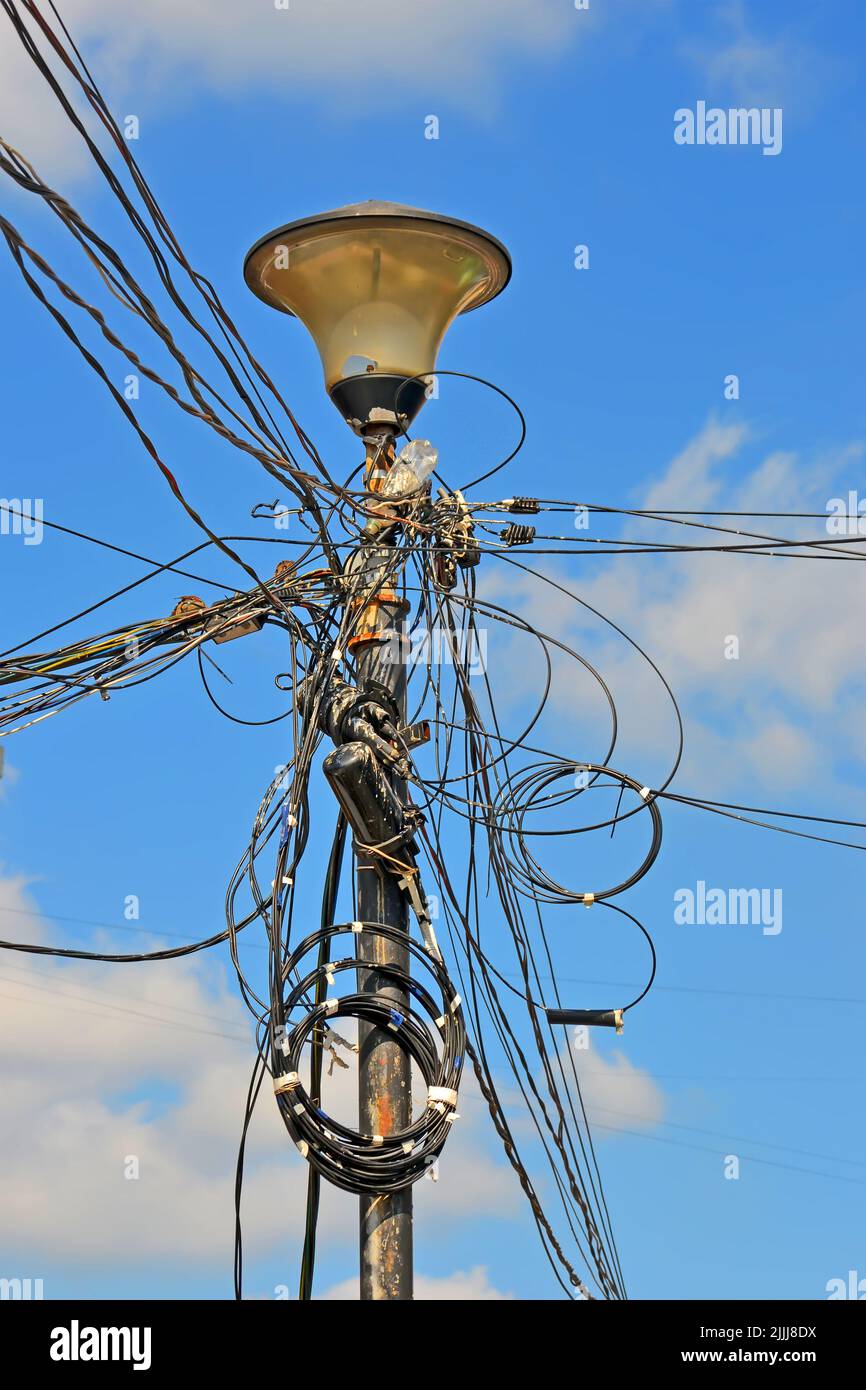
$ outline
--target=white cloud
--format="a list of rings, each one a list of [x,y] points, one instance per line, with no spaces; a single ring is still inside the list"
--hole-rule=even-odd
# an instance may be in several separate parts
[[[855,618],[866,598],[866,570],[853,561],[704,553],[616,559],[600,564],[590,579],[553,567],[546,571],[623,628],[641,644],[666,676],[684,712],[687,751],[678,785],[698,793],[710,774],[714,789],[757,781],[774,787],[807,783],[819,769],[831,776],[834,758],[866,757],[866,733],[858,716],[866,677],[866,649],[853,638]],[[790,452],[771,452],[750,472],[742,457],[750,437],[747,428],[710,421],[647,489],[639,507],[819,512],[815,521],[718,518],[716,524],[777,537],[810,537],[829,542],[824,513],[829,499],[857,487],[864,447],[857,441],[831,455],[805,460]],[[609,682],[622,718],[615,764],[655,785],[674,747],[675,730],[668,700],[656,676],[622,639],[536,578],[496,571],[500,601],[583,652]],[[624,533],[632,538],[690,545],[748,544],[747,536],[635,521]],[[570,717],[572,730],[586,703],[572,665],[557,657],[553,694],[553,713]],[[616,534],[613,519],[595,515],[589,534]],[[514,677],[511,692],[523,699],[534,673]],[[726,659],[725,644],[730,636],[739,640],[739,658]],[[595,750],[571,746],[565,756],[591,757]]]
[[[443,1301],[487,1301],[511,1299],[513,1295],[500,1291],[491,1284],[486,1266],[478,1266],[468,1271],[456,1271],[450,1275],[442,1277],[432,1277],[416,1273],[414,1283],[414,1297],[416,1301],[438,1300]],[[327,1300],[359,1300],[359,1284],[357,1278],[350,1278],[329,1289],[322,1297]]]
[[[64,0],[63,18],[118,117],[172,107],[199,91],[270,93],[276,101],[300,92],[308,102],[342,121],[399,103],[416,108],[419,127],[428,112],[440,115],[455,103],[488,117],[496,108],[504,85],[502,68],[510,58],[525,65],[560,56],[563,47],[593,25],[595,16],[581,16],[558,0],[439,0],[434,4],[409,5],[400,0],[290,0],[290,9],[277,9],[271,0],[253,6],[243,0],[147,0],[147,4],[118,5],[115,0]],[[79,141],[3,16],[0,49],[0,130],[46,175],[68,182],[86,167]]]
[[[648,1072],[633,1065],[620,1049],[616,1049],[607,1060],[596,1051],[574,1047],[574,1056],[586,1113],[590,1124],[605,1132],[653,1128],[662,1121],[665,1111],[665,1096]]]
[[[793,25],[774,22],[768,33],[758,33],[751,23],[752,9],[739,0],[725,0],[715,8],[715,17],[719,22],[715,34],[683,42],[682,49],[700,72],[707,86],[705,94],[715,102],[730,102],[739,106],[782,107],[786,114],[813,110],[828,83],[842,76],[840,64],[821,52],[805,37],[800,36]],[[754,6],[754,15],[762,19],[760,6]],[[714,15],[704,13],[703,20],[712,19]]]
[[[4,952],[0,960],[0,1065],[5,1079],[0,1102],[0,1170],[3,1174],[0,1245],[48,1273],[56,1263],[106,1261],[114,1268],[171,1260],[174,1267],[220,1261],[228,1282],[231,1267],[235,1157],[253,1053],[244,1013],[221,967],[202,958],[131,966],[59,961]],[[299,1253],[307,1168],[289,1141],[268,1089],[264,1088],[249,1139],[243,1207],[245,1246],[251,1261],[277,1246]],[[419,1231],[477,1217],[510,1218],[521,1199],[512,1175],[489,1142],[486,1112],[469,1104],[440,1162],[440,1181],[415,1188]],[[33,909],[22,878],[0,878],[0,926],[6,939],[47,942],[49,934]],[[321,1243],[341,1241],[354,1250],[357,1201],[329,1187],[323,1194],[320,1223]],[[357,1085],[353,1059],[349,1070],[336,1072],[325,1103],[350,1117]],[[124,1179],[125,1156],[139,1157],[140,1179]]]

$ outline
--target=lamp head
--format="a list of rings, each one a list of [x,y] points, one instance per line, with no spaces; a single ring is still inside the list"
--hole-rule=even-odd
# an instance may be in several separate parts
[[[388,202],[368,201],[296,221],[267,234],[254,245],[245,259],[244,274],[248,287],[269,305],[300,318],[314,339],[323,364],[327,392],[348,423],[360,434],[372,423],[407,425],[423,405],[441,341],[454,318],[492,299],[507,285],[512,270],[509,254],[495,238],[475,226],[434,213]]]

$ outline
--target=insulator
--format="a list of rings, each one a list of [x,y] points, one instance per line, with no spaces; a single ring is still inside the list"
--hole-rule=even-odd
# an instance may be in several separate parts
[[[536,531],[535,526],[513,523],[501,532],[501,541],[507,546],[514,546],[531,544],[535,537]]]

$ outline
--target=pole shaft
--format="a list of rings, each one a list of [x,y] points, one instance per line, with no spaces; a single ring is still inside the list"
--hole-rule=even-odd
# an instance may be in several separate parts
[[[360,1300],[411,1300],[413,1296],[413,1242],[411,1185],[395,1194],[361,1195],[360,1201]],[[385,1135],[405,1128],[412,1122],[411,1061],[390,1032],[359,1021],[359,1131]],[[373,627],[390,630],[391,640],[366,642],[357,653],[358,689],[363,692],[373,682],[391,692],[400,724],[406,722],[406,668],[403,650],[404,604],[385,602],[373,613]],[[358,852],[356,856],[358,912],[360,920],[393,925],[408,933],[407,901],[394,875],[384,870],[374,857]],[[370,962],[370,971],[358,971],[358,992],[376,992],[391,998],[396,1009],[405,1012],[407,997],[376,970],[376,965],[395,963],[408,973],[411,958],[406,947],[360,935],[359,956]],[[367,437],[366,487],[376,493],[393,457],[393,434],[386,428],[377,438]],[[389,774],[398,802],[405,805],[406,785],[401,778]]]
[[[413,1247],[411,1186],[399,1193],[360,1197],[360,1295],[362,1300],[411,1300],[413,1296]],[[359,1127],[362,1132],[386,1135],[411,1124],[411,1062],[389,1031],[362,1022],[359,1026]],[[380,868],[371,856],[357,854],[358,910],[360,920],[395,925],[408,932],[407,901],[394,876]],[[373,643],[358,659],[360,689],[375,669],[377,680],[388,683],[396,702],[401,721],[406,720],[405,667],[402,662],[380,663],[382,648]],[[392,962],[409,971],[409,951],[379,938],[360,937],[360,955],[374,965]],[[359,992],[378,992],[393,1000],[394,1007],[402,1012],[406,1008],[407,998],[373,968],[368,972],[359,972]],[[392,782],[401,802],[405,796],[405,784],[397,778]]]

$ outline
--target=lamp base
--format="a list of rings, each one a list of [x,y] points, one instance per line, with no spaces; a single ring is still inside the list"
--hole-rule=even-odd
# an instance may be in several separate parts
[[[428,387],[424,378],[410,378],[395,374],[370,372],[348,377],[336,383],[329,392],[331,400],[350,426],[359,434],[371,423],[390,423],[401,426],[408,425],[417,415],[425,401]]]

